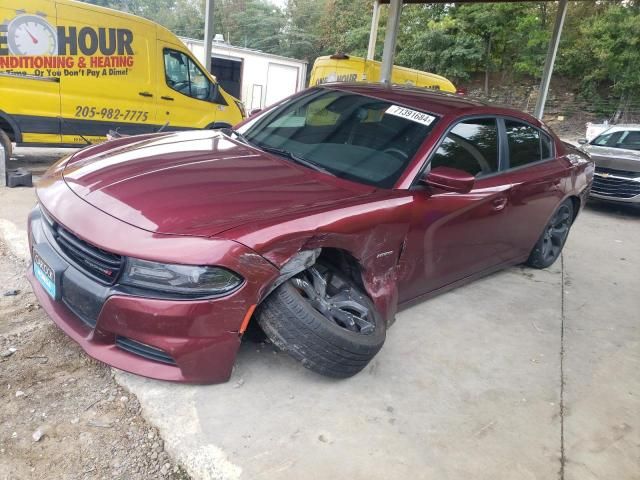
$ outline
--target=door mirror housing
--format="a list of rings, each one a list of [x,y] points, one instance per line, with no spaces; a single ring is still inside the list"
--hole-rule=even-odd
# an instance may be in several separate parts
[[[585,138],[582,138],[578,139],[578,144],[583,145],[587,144],[588,142],[589,141]]]
[[[475,182],[475,177],[465,171],[453,168],[441,166],[434,168],[430,171],[422,175],[421,182],[433,188],[450,192],[463,194],[471,191]]]

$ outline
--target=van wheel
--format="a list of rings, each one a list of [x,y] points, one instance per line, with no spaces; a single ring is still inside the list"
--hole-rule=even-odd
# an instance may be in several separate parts
[[[5,163],[8,169],[8,162],[11,157],[12,153],[12,143],[8,135],[2,130],[0,130],[0,143],[4,149],[5,155],[4,159]]]
[[[342,378],[353,376],[364,368],[382,347],[386,336],[386,326],[371,300],[353,282],[332,266],[318,263],[290,279],[279,287],[263,302],[257,316],[258,322],[269,339],[279,348],[302,363],[306,368],[329,377]]]

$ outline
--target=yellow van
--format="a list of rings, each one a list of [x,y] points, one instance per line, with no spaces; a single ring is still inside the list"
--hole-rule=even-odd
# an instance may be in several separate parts
[[[314,63],[311,73],[309,84],[311,86],[333,82],[380,82],[381,62],[343,54],[335,54],[337,55],[318,57]],[[404,84],[455,93],[457,88],[447,79],[441,76],[395,65],[392,70],[391,83],[400,85]]]
[[[225,92],[178,38],[168,30],[146,19],[108,9],[70,0],[1,0],[0,5],[0,58],[0,142],[10,152],[12,142],[22,145],[39,146],[80,146],[90,142],[102,141],[110,129],[126,134],[153,132],[166,125],[165,130],[174,130],[231,126],[242,120],[244,113],[241,102]]]

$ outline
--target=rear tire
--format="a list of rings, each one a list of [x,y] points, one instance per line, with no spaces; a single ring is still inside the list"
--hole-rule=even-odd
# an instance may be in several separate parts
[[[574,217],[574,209],[572,199],[566,199],[558,208],[545,227],[543,232],[533,249],[526,263],[529,266],[538,269],[543,269],[552,265],[557,259],[561,253],[569,233]]]
[[[5,161],[7,171],[9,167],[8,162],[11,157],[12,153],[12,143],[8,135],[2,130],[0,130],[0,143],[4,149],[5,153],[5,158],[0,159],[0,161]]]
[[[363,369],[382,347],[386,336],[386,326],[371,300],[346,276],[326,265],[317,264],[279,286],[262,304],[257,316],[258,322],[269,339],[279,348],[302,363],[306,368],[323,375],[336,378],[346,378],[354,375]],[[321,277],[326,278],[324,284]]]

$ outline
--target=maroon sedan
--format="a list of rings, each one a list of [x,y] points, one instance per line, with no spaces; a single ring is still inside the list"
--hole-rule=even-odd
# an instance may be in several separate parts
[[[511,265],[525,263],[537,269],[551,265],[558,258],[573,221],[586,200],[593,176],[593,164],[586,155],[561,142],[548,128],[529,115],[460,98],[412,88],[338,84],[309,89],[248,120],[235,130],[173,132],[122,138],[84,149],[52,166],[37,189],[39,204],[29,218],[33,265],[29,278],[40,301],[53,320],[91,356],[123,370],[159,379],[208,383],[228,380],[240,342],[249,322],[257,321],[272,342],[314,371],[334,377],[347,377],[363,369],[380,348],[399,308]]]

